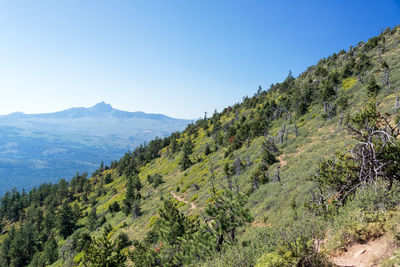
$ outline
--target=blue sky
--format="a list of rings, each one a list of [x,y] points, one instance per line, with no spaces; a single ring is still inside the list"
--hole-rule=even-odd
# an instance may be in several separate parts
[[[240,101],[243,96],[254,94],[259,84],[266,88],[272,83],[282,81],[290,70],[297,75],[320,59],[378,34],[383,29],[400,23],[400,1],[301,1],[203,0],[83,1],[78,0],[58,1],[0,1],[0,115],[18,111],[29,113],[51,112],[78,106],[90,106],[103,100],[117,108],[130,111],[141,111],[166,114],[170,116],[184,118],[199,118],[206,110],[210,113]]]

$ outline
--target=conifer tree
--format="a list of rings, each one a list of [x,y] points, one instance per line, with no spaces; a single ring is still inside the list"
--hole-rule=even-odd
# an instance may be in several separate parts
[[[390,72],[391,70],[389,66],[385,60],[381,65],[381,67],[384,73],[384,82],[388,89],[389,91],[391,87],[389,80],[390,74]]]
[[[237,228],[251,222],[253,218],[250,212],[249,208],[245,207],[247,200],[246,196],[238,190],[233,190],[229,188],[226,188],[222,190],[217,190],[213,181],[212,190],[212,194],[204,211],[205,213],[205,223],[203,226],[205,230],[215,238],[216,247],[216,251],[221,251],[222,247],[225,243],[232,243],[236,242],[236,234]]]
[[[153,249],[148,246],[148,245],[138,241],[134,241],[133,243],[134,245],[134,249],[129,253],[129,257],[136,267],[137,266],[145,266],[150,267],[161,266],[160,253]]]
[[[75,228],[75,222],[71,207],[69,205],[67,201],[64,201],[61,206],[57,214],[57,225],[61,236],[65,238],[72,234]]]
[[[127,177],[133,176],[137,175],[138,172],[135,160],[131,157],[129,161],[129,163],[127,167],[125,168],[124,172]]]
[[[76,201],[72,207],[72,213],[74,217],[74,220],[77,221],[79,220],[81,216],[81,212],[78,204],[77,203]]]
[[[11,244],[14,239],[16,230],[15,229],[14,225],[5,237],[1,244],[0,251],[0,265],[3,266],[10,266],[11,260],[10,249],[11,251]]]
[[[268,169],[270,166],[271,165],[279,161],[277,159],[275,155],[275,154],[278,150],[275,145],[273,141],[274,140],[267,139],[265,136],[265,139],[263,143],[262,144],[262,161],[266,169]]]
[[[209,144],[206,144],[206,145],[204,153],[206,156],[212,153],[212,152],[210,148]]]
[[[378,93],[380,89],[380,87],[376,82],[375,78],[372,76],[370,79],[370,80],[367,86],[367,91],[368,95],[372,97],[376,96],[377,92]]]
[[[110,225],[106,225],[102,237],[93,240],[87,250],[84,254],[84,261],[86,264],[86,266],[103,267],[103,266],[110,267],[114,267],[125,266],[126,255],[118,244],[110,240],[111,238],[110,233],[112,229]]]
[[[51,237],[45,244],[43,250],[44,258],[46,262],[47,265],[49,265],[56,261],[58,257],[58,246],[56,241],[54,237]]]
[[[139,177],[136,175],[132,175],[134,176],[129,177],[126,186],[127,190],[126,193],[126,197],[123,202],[124,206],[123,205],[123,210],[126,215],[132,214],[134,218],[135,218],[141,215],[141,210],[140,206],[141,196],[140,191],[141,187],[141,183]]]
[[[93,207],[87,218],[87,226],[90,231],[92,231],[96,229],[97,227],[97,223],[98,219],[95,207]]]
[[[160,218],[159,222],[160,234],[160,239],[165,242],[173,246],[178,244],[180,236],[181,238],[185,233],[189,232],[194,231],[195,225],[190,222],[186,217],[186,216],[179,211],[176,204],[170,200],[165,200],[162,207],[159,211]]]
[[[192,154],[193,146],[192,142],[190,138],[188,138],[188,140],[184,143],[183,148],[183,154],[182,158],[180,162],[181,168],[182,170],[186,170],[188,168],[193,164],[189,157]]]

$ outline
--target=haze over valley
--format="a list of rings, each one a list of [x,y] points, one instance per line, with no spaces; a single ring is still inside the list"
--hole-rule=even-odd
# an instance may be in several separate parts
[[[78,172],[88,172],[89,174],[99,167],[102,161],[108,166],[111,161],[119,159],[126,152],[157,137],[164,137],[173,132],[184,129],[190,120],[176,119],[160,114],[149,114],[142,112],[128,112],[116,109],[109,104],[102,102],[88,108],[73,108],[58,112],[43,114],[26,114],[18,112],[7,115],[0,116],[0,194],[13,188],[27,190],[44,182],[56,182],[61,178],[70,179]]]

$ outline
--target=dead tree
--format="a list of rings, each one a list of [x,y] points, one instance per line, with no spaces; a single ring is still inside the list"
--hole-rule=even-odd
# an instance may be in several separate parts
[[[335,86],[333,87],[335,92],[335,96],[334,96],[336,100],[338,96],[338,91],[339,89],[337,85],[333,85]]]
[[[343,113],[341,113],[339,119],[339,125],[340,127],[343,123]]]
[[[383,36],[381,39],[381,45],[379,47],[380,53],[383,54],[386,52],[386,48],[385,46],[386,42],[386,38]]]
[[[379,180],[387,182],[387,188],[390,189],[395,181],[400,181],[400,122],[394,122],[390,120],[390,114],[380,115],[376,110],[376,103],[370,102],[361,114],[368,117],[360,120],[360,117],[355,116],[346,125],[349,132],[357,142],[353,147],[343,153],[337,154],[334,158],[321,162],[319,171],[314,180],[321,186],[326,187],[328,193],[333,193],[336,200],[341,204],[345,203],[346,199],[358,189],[363,189],[369,185],[377,186]],[[323,183],[329,180],[329,186]]]
[[[332,106],[327,102],[322,103],[324,104],[324,111],[327,115],[328,118],[331,119],[336,115],[336,104]]]
[[[235,173],[236,175],[240,175],[241,174],[242,164],[240,159],[239,156],[237,156],[235,162]]]
[[[195,183],[192,185],[192,188],[197,191],[200,189],[199,185]]]
[[[390,189],[394,180],[400,181],[400,169],[399,165],[400,157],[400,147],[399,143],[400,131],[400,122],[393,125],[389,120],[388,116],[383,116],[378,119],[378,124],[382,126],[378,128],[374,125],[366,124],[364,129],[357,129],[348,124],[347,126],[350,132],[359,142],[356,146],[352,148],[349,152],[354,161],[359,163],[358,173],[359,179],[363,185],[370,183],[376,184],[378,179],[381,178],[389,181],[389,187]]]
[[[226,176],[225,177],[227,181],[228,187],[231,191],[233,187],[232,182],[232,172],[230,167],[229,164],[225,164],[224,168],[224,172]],[[213,178],[213,169],[211,169],[212,176]]]
[[[260,181],[258,173],[254,173],[252,178],[253,188],[255,190],[259,189],[260,183]]]
[[[247,138],[246,141],[246,147],[249,148],[251,144],[251,142],[250,138]]]
[[[364,85],[364,75],[362,73],[358,73],[357,75],[358,79],[362,85],[363,83]]]
[[[390,73],[391,70],[386,62],[387,61],[384,61],[381,66],[383,70],[384,74],[384,82],[388,89],[389,91],[391,88],[391,86],[389,81]]]
[[[398,95],[396,98],[395,110],[399,109],[400,108],[399,97]]]
[[[328,112],[330,108],[330,106],[328,102],[324,102],[323,104],[324,108],[324,112],[327,113],[328,113]]]
[[[281,181],[280,176],[280,166],[277,166],[276,169],[276,177],[275,175],[276,181],[280,182]]]
[[[251,166],[252,163],[249,155],[247,155],[246,160],[246,165],[247,167]]]
[[[287,126],[283,125],[281,131],[279,132],[280,134],[280,143],[282,144],[284,141],[284,139],[286,131],[286,127]]]

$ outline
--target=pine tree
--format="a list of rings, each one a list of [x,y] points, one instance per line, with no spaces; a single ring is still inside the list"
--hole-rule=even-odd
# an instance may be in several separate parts
[[[33,225],[29,223],[25,223],[17,230],[16,230],[12,240],[11,241],[9,249],[8,254],[10,258],[10,266],[26,266],[31,260],[34,254],[36,253],[39,246],[38,233],[35,229]]]
[[[380,87],[376,82],[375,78],[372,76],[370,79],[369,84],[367,86],[367,91],[368,95],[372,97],[376,95],[379,92],[380,88]]]
[[[141,207],[140,209],[141,196],[140,191],[141,187],[141,183],[139,177],[136,175],[129,177],[126,185],[127,189],[126,193],[126,197],[123,202],[124,203],[123,210],[126,215],[132,214],[134,218],[135,218],[141,215]]]
[[[206,145],[204,153],[206,156],[212,153],[212,152],[210,148],[209,144],[206,144]]]
[[[125,266],[126,254],[122,250],[120,246],[115,242],[111,241],[110,233],[112,229],[110,225],[106,225],[102,237],[95,239],[93,239],[88,249],[84,254],[84,262],[89,266],[102,267],[104,266],[109,267],[114,267]]]
[[[160,253],[155,250],[151,248],[147,245],[143,243],[136,241],[134,241],[134,249],[129,253],[129,257],[136,267],[137,266],[144,266],[149,267],[162,266],[161,264]]]
[[[278,151],[273,141],[274,140],[267,139],[265,136],[265,139],[263,143],[262,144],[262,162],[264,167],[264,171],[268,170],[269,167],[273,164],[279,161],[277,159],[275,155],[275,154]]]
[[[174,153],[178,150],[178,144],[175,136],[172,136],[171,138],[170,149],[171,147],[171,152]]]
[[[183,150],[183,155],[181,159],[180,164],[182,170],[186,170],[188,168],[193,164],[191,160],[190,159],[190,155],[192,154],[193,146],[192,142],[190,138],[188,138],[188,140],[184,143]]]
[[[43,250],[44,257],[47,265],[49,265],[56,261],[58,258],[58,246],[56,241],[54,237],[51,237],[45,244]]]
[[[92,231],[96,229],[97,227],[98,215],[97,217],[96,209],[94,206],[88,216],[87,221],[87,226],[90,231]]]
[[[74,217],[74,220],[77,221],[79,220],[81,216],[81,212],[78,204],[77,203],[76,201],[72,207],[72,213]]]
[[[54,227],[55,227],[56,223],[56,219],[55,215],[51,212],[47,212],[42,223],[42,233],[44,233],[47,237],[52,232]]]
[[[75,228],[75,221],[74,216],[72,212],[72,210],[67,201],[63,201],[62,205],[57,214],[57,226],[59,230],[61,236],[65,238],[72,234]]]
[[[11,247],[11,243],[13,242],[15,235],[16,231],[14,225],[5,237],[1,244],[0,251],[0,265],[3,266],[10,266],[11,260],[11,253],[10,255]]]
[[[208,201],[208,203],[204,211],[206,216],[205,220],[204,229],[214,237],[216,242],[216,251],[221,251],[222,247],[225,243],[232,243],[236,242],[236,232],[237,228],[251,222],[253,218],[250,212],[249,208],[245,207],[247,200],[246,196],[238,190],[232,190],[227,188],[222,191],[218,191],[213,184],[212,189],[213,194]]]
[[[160,251],[161,264],[164,266],[180,266],[185,262],[190,262],[193,258],[190,252],[191,247],[190,243],[193,239],[193,235],[198,229],[199,223],[197,219],[190,219],[182,213],[179,210],[176,203],[170,200],[165,200],[163,206],[158,212],[160,217],[157,228],[159,231],[159,239],[162,244]]]
[[[160,239],[165,242],[171,245],[175,245],[179,242],[178,238],[183,236],[187,232],[191,229],[188,228],[194,227],[186,217],[186,216],[179,211],[176,204],[170,200],[165,200],[163,206],[159,211],[160,218],[159,223],[160,235]]]
[[[131,157],[129,161],[129,163],[127,167],[125,168],[124,172],[127,177],[134,176],[138,174],[138,172],[135,160]]]

